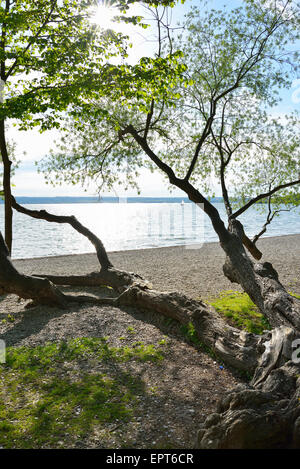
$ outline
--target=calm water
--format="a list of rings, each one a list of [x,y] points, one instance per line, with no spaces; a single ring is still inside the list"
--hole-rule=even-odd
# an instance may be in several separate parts
[[[73,215],[82,223],[99,236],[108,251],[113,251],[182,245],[186,244],[189,248],[197,247],[205,242],[217,241],[217,237],[212,229],[208,218],[199,207],[191,203],[180,204],[180,203],[88,203],[83,204],[68,204],[28,205],[28,208],[36,210],[45,209],[49,212],[62,215]],[[94,248],[87,239],[79,234],[68,225],[62,225],[34,219],[15,212],[14,217],[14,235],[13,258],[26,258],[90,252],[94,252]],[[300,233],[300,208],[291,212],[283,212],[269,227],[265,236],[274,236]],[[244,224],[247,235],[251,237],[259,232],[265,220],[265,215],[259,213],[251,207],[240,219]],[[224,220],[226,220],[224,207],[222,203],[215,203]],[[0,205],[0,229],[3,230],[3,205]]]

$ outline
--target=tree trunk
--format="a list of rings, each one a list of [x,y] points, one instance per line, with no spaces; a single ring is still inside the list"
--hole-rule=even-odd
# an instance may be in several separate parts
[[[257,449],[300,448],[300,408],[299,404],[300,396],[300,320],[300,302],[289,295],[279,281],[277,273],[270,263],[259,263],[253,264],[246,254],[242,244],[243,229],[240,223],[234,219],[231,228],[231,240],[227,243],[221,243],[227,257],[223,269],[226,276],[233,282],[239,283],[266,317],[274,328],[270,334],[270,339],[263,342],[264,352],[260,358],[252,380],[249,385],[242,385],[225,394],[219,403],[216,412],[206,419],[199,429],[195,447],[201,449]],[[298,349],[294,350],[297,345]]]
[[[219,358],[229,365],[241,371],[246,371],[252,374],[258,365],[261,354],[265,348],[264,344],[269,340],[269,331],[261,336],[239,330],[228,325],[218,314],[213,308],[200,301],[196,301],[176,292],[158,292],[147,288],[142,289],[138,286],[131,286],[115,300],[117,305],[124,306],[132,306],[141,310],[146,309],[176,320],[181,324],[188,326],[191,331],[194,331],[200,342],[216,354]]]
[[[112,265],[109,259],[106,251],[100,239],[93,233],[89,229],[84,226],[73,216],[64,216],[51,214],[44,210],[31,210],[24,207],[17,203],[14,197],[11,195],[11,201],[12,207],[20,213],[24,214],[36,219],[41,219],[52,223],[67,224],[71,226],[78,232],[87,238],[92,243],[96,250],[96,252],[100,265],[105,269],[112,267]]]
[[[241,386],[226,394],[218,406],[217,412],[209,417],[199,431],[196,444],[196,448],[259,448],[300,447],[300,365],[291,360],[294,340],[299,339],[300,324],[299,320],[300,302],[289,295],[279,281],[277,271],[268,263],[253,263],[247,255],[243,246],[243,226],[236,220],[232,220],[230,230],[226,229],[220,220],[216,219],[214,225],[220,232],[221,245],[227,257],[224,267],[224,274],[232,281],[240,284],[275,329],[260,336],[235,329],[224,322],[214,310],[200,301],[195,301],[177,293],[163,293],[152,290],[150,285],[139,276],[131,273],[119,271],[112,266],[106,254],[98,256],[99,261],[104,263],[100,271],[88,275],[29,277],[20,275],[12,265],[2,237],[0,237],[0,289],[18,294],[24,298],[31,298],[41,303],[54,304],[63,307],[70,301],[82,302],[89,301],[94,303],[121,307],[126,306],[149,310],[172,318],[192,329],[201,342],[219,357],[226,364],[238,370],[246,372],[253,376],[251,384]],[[52,283],[64,285],[109,285],[121,293],[118,297],[101,299],[87,296],[74,297],[60,292]],[[72,216],[66,220],[50,220],[48,221],[67,222],[83,234],[87,235],[96,248],[100,245],[100,251],[105,248],[93,236],[91,237]],[[30,215],[40,218],[53,217],[44,210]]]
[[[231,227],[231,235],[229,241],[221,243],[227,257],[223,269],[225,275],[231,282],[240,284],[244,290],[258,307],[261,313],[265,315],[272,327],[277,327],[283,325],[294,328],[296,330],[300,331],[300,300],[291,296],[279,281],[278,274],[271,264],[267,262],[263,263],[253,263],[247,255],[242,244],[243,228],[239,221],[233,219]]]
[[[3,182],[4,200],[5,208],[4,206],[5,216],[4,220],[5,222],[5,239],[7,247],[10,254],[12,249],[12,228],[13,212],[11,202],[11,162],[9,159],[6,143],[5,132],[5,122],[2,118],[0,121],[0,148],[3,165]]]
[[[138,284],[142,287],[146,286],[151,287],[149,283],[137,274],[119,270],[113,267],[102,241],[86,227],[79,222],[74,216],[64,216],[52,214],[44,210],[31,210],[22,206],[16,202],[15,198],[11,197],[13,208],[20,213],[24,214],[36,219],[41,219],[52,223],[67,224],[71,226],[79,233],[86,237],[92,243],[95,248],[97,256],[101,269],[99,272],[93,272],[87,275],[61,276],[53,276],[45,274],[39,274],[38,277],[46,278],[57,285],[86,286],[101,286],[105,285],[113,288],[120,292],[125,290],[129,285]]]
[[[49,280],[36,277],[36,278],[20,274],[13,265],[9,256],[9,251],[0,231],[0,288],[1,292],[12,293],[17,295],[22,298],[31,299],[42,304],[57,305],[62,307],[66,306],[67,302],[64,296]]]
[[[152,288],[151,283],[144,279],[139,275],[132,272],[121,271],[113,267],[106,268],[108,269],[101,268],[101,270],[84,275],[59,276],[44,274],[32,275],[44,278],[46,278],[57,285],[74,286],[90,286],[95,287],[108,286],[113,288],[118,292],[122,292],[132,285],[137,285],[141,288]]]
[[[14,294],[25,299],[31,299],[36,304],[44,304],[66,308],[69,302],[79,302],[77,303],[90,302],[100,304],[113,304],[116,300],[115,298],[109,299],[101,299],[91,296],[78,296],[66,295],[59,290],[49,278],[38,276],[28,276],[21,273],[14,267],[10,258],[8,249],[0,231],[0,295],[6,293]],[[112,284],[117,291],[124,291],[130,285],[137,284],[141,288],[148,288],[147,282],[143,282],[141,278],[137,275],[123,272],[113,268],[102,273],[95,273],[96,284],[91,281],[90,285],[95,286]],[[93,273],[88,276],[77,277],[82,280],[78,283],[74,282],[75,285],[81,285],[85,282],[87,278],[93,280]],[[61,284],[66,285],[70,284],[65,280],[71,277],[65,277]],[[127,281],[127,287],[124,286]]]
[[[273,330],[270,342],[266,344],[266,349],[260,360],[259,365],[253,378],[249,385],[241,385],[226,394],[221,400],[215,413],[208,417],[199,430],[195,447],[202,449],[257,449],[300,448],[300,366],[295,359],[291,360],[292,355],[293,341],[297,337],[292,329],[282,326]]]

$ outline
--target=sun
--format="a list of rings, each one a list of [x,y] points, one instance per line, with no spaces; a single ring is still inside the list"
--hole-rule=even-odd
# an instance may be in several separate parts
[[[104,29],[114,29],[116,25],[117,24],[113,22],[113,18],[119,14],[118,10],[116,8],[112,7],[111,2],[108,0],[100,0],[98,7],[95,14],[93,18],[93,22],[94,22]]]

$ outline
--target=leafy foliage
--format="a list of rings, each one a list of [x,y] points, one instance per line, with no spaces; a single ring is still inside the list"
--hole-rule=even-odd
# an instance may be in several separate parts
[[[232,212],[231,204],[237,201],[243,205],[250,198],[289,181],[297,180],[299,172],[299,139],[297,129],[299,122],[297,115],[288,117],[283,123],[271,118],[268,110],[278,102],[278,89],[289,87],[297,67],[297,55],[290,46],[299,39],[299,14],[290,0],[283,1],[244,0],[242,7],[217,10],[202,2],[201,7],[191,9],[185,20],[183,31],[178,32],[158,20],[158,52],[154,58],[146,57],[133,67],[123,64],[114,70],[110,88],[103,89],[103,94],[95,93],[85,106],[74,106],[66,135],[59,148],[42,166],[43,171],[59,174],[60,181],[87,182],[88,178],[99,177],[99,187],[110,187],[118,181],[135,186],[138,168],[142,166],[155,170],[158,166],[169,175],[172,170],[180,179],[185,177],[200,190],[211,192],[211,181],[219,180],[224,198],[228,198],[229,216]],[[280,192],[280,199],[272,198],[275,209],[283,201],[291,204],[298,203],[299,184]],[[142,150],[146,151],[149,159],[142,158]]]
[[[21,129],[38,124],[43,129],[59,125],[59,115],[74,101],[82,101],[92,87],[96,75],[98,80],[101,73],[107,73],[109,58],[117,54],[126,55],[125,37],[112,31],[100,30],[97,26],[90,23],[89,18],[92,12],[97,6],[97,0],[78,1],[68,0],[38,0],[34,2],[27,0],[18,0],[0,5],[0,23],[2,38],[0,47],[1,77],[4,86],[3,99],[0,108],[0,118],[13,118],[21,120]]]

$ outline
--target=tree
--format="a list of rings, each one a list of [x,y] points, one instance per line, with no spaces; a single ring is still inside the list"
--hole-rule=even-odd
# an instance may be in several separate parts
[[[117,299],[111,299],[111,304],[128,304],[150,308],[186,323],[191,321],[200,338],[227,362],[238,368],[255,373],[248,389],[238,389],[225,398],[218,411],[199,433],[198,446],[218,448],[300,446],[299,424],[300,412],[297,405],[299,364],[291,361],[292,342],[300,332],[300,302],[285,290],[271,264],[254,262],[246,253],[244,244],[257,259],[261,255],[249,239],[238,217],[250,207],[262,201],[268,201],[270,222],[272,203],[299,204],[299,138],[295,131],[299,121],[293,116],[284,125],[273,121],[267,114],[268,108],[276,103],[276,87],[289,85],[291,75],[287,67],[294,65],[286,51],[290,43],[298,39],[299,14],[291,1],[245,0],[243,8],[234,9],[225,18],[222,11],[209,10],[197,21],[200,12],[196,10],[189,15],[185,33],[180,39],[181,53],[176,55],[171,75],[166,72],[161,40],[163,24],[157,12],[160,42],[157,60],[143,59],[136,67],[120,69],[120,75],[111,91],[85,108],[73,109],[73,115],[78,114],[79,123],[70,126],[79,144],[72,147],[75,152],[66,154],[64,145],[46,167],[64,172],[69,179],[80,169],[82,179],[103,174],[103,165],[119,167],[125,164],[128,174],[140,165],[142,156],[137,156],[138,148],[149,158],[150,166],[158,168],[168,179],[171,184],[179,188],[208,215],[226,256],[223,272],[233,282],[239,283],[266,317],[274,329],[261,337],[239,332],[227,326],[201,303],[193,302],[177,295],[159,295],[148,289],[132,286]],[[209,173],[219,177],[228,218],[227,228],[217,210],[204,194]],[[174,58],[175,45],[167,27],[168,53]],[[90,117],[89,139],[80,137],[88,116]],[[234,185],[228,185],[231,166],[239,178]],[[127,112],[120,113],[116,101],[121,100]],[[165,73],[160,81],[158,72],[161,62]],[[126,88],[126,84],[133,83],[138,75],[138,86]],[[99,153],[91,143],[96,135]],[[281,428],[287,430],[283,438]],[[58,276],[53,281],[60,284]],[[68,149],[73,146],[67,141]]]
[[[125,169],[129,178],[142,162],[137,154],[140,149],[148,156],[153,167],[158,167],[168,178],[170,183],[183,190],[193,202],[198,203],[209,217],[227,256],[225,275],[240,284],[273,325],[284,323],[298,325],[299,319],[293,309],[295,301],[283,295],[282,300],[291,312],[289,320],[274,312],[273,304],[239,241],[243,242],[258,259],[261,255],[245,234],[238,217],[256,203],[275,196],[281,191],[288,202],[299,203],[299,139],[295,130],[298,120],[293,116],[284,126],[271,120],[263,107],[276,103],[276,87],[288,85],[291,79],[285,67],[290,63],[286,53],[287,45],[297,37],[296,26],[298,19],[289,0],[282,2],[245,2],[244,10],[234,8],[225,20],[221,11],[208,10],[202,19],[197,8],[188,17],[185,35],[179,38],[181,48],[185,39],[182,62],[176,84],[173,78],[157,83],[157,72],[163,49],[160,41],[157,62],[143,59],[138,66],[148,79],[150,70],[154,77],[153,81],[145,81],[144,87],[126,94],[126,81],[138,69],[127,70],[123,77],[125,85],[112,90],[110,98],[104,98],[85,111],[94,114],[95,121],[87,127],[80,107],[81,121],[71,124],[71,136],[60,152],[53,156],[46,168],[60,173],[60,177],[69,180],[76,174],[83,179],[107,173],[106,183],[111,184],[112,168]],[[217,210],[203,194],[201,188],[207,189],[206,180],[212,173],[219,178],[228,217],[228,229],[223,223]],[[232,194],[237,186],[239,191],[235,191],[241,206],[234,212],[226,178],[232,165],[236,184],[229,187]],[[110,100],[120,98],[119,94],[123,96],[125,110],[119,110],[119,101],[114,105]],[[140,113],[135,117],[125,108],[129,106]],[[157,86],[155,97],[151,92],[154,80]],[[158,27],[161,33],[162,23],[157,12]],[[176,43],[171,42],[171,47],[176,49]],[[173,86],[174,92],[167,89]]]
[[[11,161],[7,145],[5,124],[8,119],[16,120],[20,129],[25,130],[37,125],[42,131],[52,128],[59,128],[63,123],[62,117],[70,105],[84,106],[90,98],[112,88],[120,78],[120,67],[111,64],[109,60],[112,56],[126,57],[126,37],[111,30],[102,30],[88,22],[93,10],[98,4],[97,0],[80,1],[66,0],[41,0],[36,2],[12,0],[5,0],[0,7],[1,38],[0,43],[0,68],[1,88],[0,123],[0,149],[3,166],[3,191],[5,202],[5,240],[0,235],[0,249],[1,253],[0,272],[1,290],[40,302],[65,306],[66,298],[51,282],[24,276],[17,272],[9,258],[12,242],[12,208],[26,213],[26,209],[17,204],[12,194],[11,185]],[[59,220],[43,211],[38,216],[43,215],[51,221],[69,223],[95,245],[101,265],[106,269],[111,266],[102,243],[73,217],[63,217]],[[139,276],[113,271],[111,283],[116,287],[133,282]],[[112,0],[111,5],[116,4],[120,13],[126,13],[133,0]],[[173,5],[172,0],[146,0],[146,4],[159,5]],[[140,17],[132,16],[122,20],[136,24],[140,22]],[[168,59],[163,68],[167,69]]]
[[[263,446],[276,447],[281,424],[286,430],[286,440],[281,444],[300,445],[299,428],[298,383],[299,367],[290,362],[281,366],[291,355],[291,344],[299,332],[299,302],[288,294],[278,280],[278,275],[269,263],[253,263],[244,250],[243,241],[253,250],[253,244],[245,238],[243,227],[237,219],[240,210],[280,193],[280,189],[297,188],[298,179],[280,183],[267,191],[245,200],[243,207],[231,212],[231,198],[227,207],[229,224],[226,228],[216,209],[204,195],[202,175],[217,170],[226,195],[229,164],[237,161],[240,168],[243,161],[237,147],[230,157],[232,141],[242,148],[243,127],[251,129],[249,117],[245,115],[240,124],[237,119],[245,101],[250,97],[256,102],[272,103],[275,83],[287,84],[288,78],[274,64],[285,65],[286,59],[282,54],[288,42],[295,38],[296,18],[290,1],[278,2],[245,0],[245,8],[236,10],[226,18],[219,12],[209,11],[199,27],[190,22],[188,44],[193,44],[198,30],[201,39],[192,54],[197,54],[198,71],[188,59],[188,55],[176,50],[168,26],[165,35],[170,47],[164,54],[162,43],[164,22],[159,11],[155,12],[160,37],[158,53],[155,58],[144,58],[134,66],[104,64],[99,78],[98,67],[91,65],[93,74],[86,74],[83,67],[78,84],[83,75],[87,80],[82,87],[84,99],[70,97],[76,86],[63,88],[67,93],[62,95],[52,85],[34,87],[34,93],[24,93],[11,99],[4,107],[8,117],[21,117],[25,127],[27,115],[44,111],[43,128],[53,125],[59,115],[46,113],[52,107],[58,112],[66,109],[66,103],[72,103],[71,114],[76,123],[76,139],[88,120],[90,135],[97,132],[106,143],[97,154],[86,138],[76,152],[75,159],[68,153],[66,160],[62,152],[57,160],[57,169],[72,172],[82,157],[83,177],[97,174],[103,175],[113,165],[108,180],[112,184],[122,164],[130,184],[131,168],[137,169],[146,159],[139,154],[142,149],[152,167],[158,167],[167,177],[170,183],[184,190],[192,201],[198,203],[209,217],[227,257],[224,272],[231,280],[239,282],[268,318],[274,329],[259,336],[239,331],[225,324],[218,315],[204,304],[174,293],[155,292],[148,283],[136,275],[114,269],[101,242],[73,217],[58,217],[43,211],[32,211],[19,206],[13,197],[9,198],[14,208],[36,218],[42,218],[52,222],[67,223],[89,238],[96,248],[101,270],[88,276],[60,277],[49,276],[27,277],[17,272],[9,258],[9,252],[0,236],[0,289],[39,302],[65,307],[71,301],[88,301],[118,306],[129,305],[154,310],[187,324],[191,323],[200,339],[228,364],[254,375],[249,388],[235,391],[226,397],[219,410],[199,433],[199,447]],[[73,297],[62,293],[54,284],[111,285],[119,294],[113,298]],[[255,144],[248,138],[245,144],[247,160],[252,154],[251,147],[264,140],[255,139]],[[292,176],[293,164],[286,159],[287,175]],[[285,147],[286,156],[291,150],[296,158],[296,149]],[[266,146],[262,150],[270,155],[270,148]],[[294,202],[298,199],[292,194],[287,194]],[[277,158],[284,158],[284,151],[280,151]],[[40,101],[30,99],[36,93]],[[57,97],[61,106],[54,106]],[[236,409],[233,415],[229,403]],[[275,398],[270,389],[276,389]],[[262,156],[256,163],[265,161]],[[91,161],[96,161],[91,171]],[[120,103],[125,106],[120,112]]]
[[[84,103],[92,90],[101,87],[101,79],[105,84],[110,83],[112,68],[108,59],[115,55],[126,56],[125,39],[123,35],[100,29],[90,23],[89,19],[98,2],[94,0],[83,1],[63,0],[39,0],[35,2],[14,0],[6,0],[0,3],[0,67],[1,89],[0,122],[0,149],[3,166],[3,184],[2,191],[5,201],[5,240],[0,235],[0,275],[1,291],[12,293],[44,303],[66,305],[66,298],[50,281],[21,275],[14,267],[9,257],[12,244],[12,212],[14,200],[11,187],[12,160],[6,136],[6,125],[9,120],[14,120],[22,130],[37,126],[42,130],[60,127],[62,115],[71,103]],[[124,10],[127,2],[121,2]]]
[[[6,243],[10,252],[12,243],[11,171],[11,163],[7,149],[5,122],[9,119],[17,120],[20,128],[24,129],[37,125],[43,130],[60,126],[59,117],[69,104],[84,99],[91,85],[95,72],[99,76],[108,73],[108,58],[116,53],[125,54],[125,48],[121,34],[111,32],[101,31],[88,21],[92,11],[97,5],[98,1],[44,0],[32,1],[6,0],[0,4],[0,72],[2,96],[0,110],[0,148],[3,165],[3,188],[5,196],[5,235]]]

